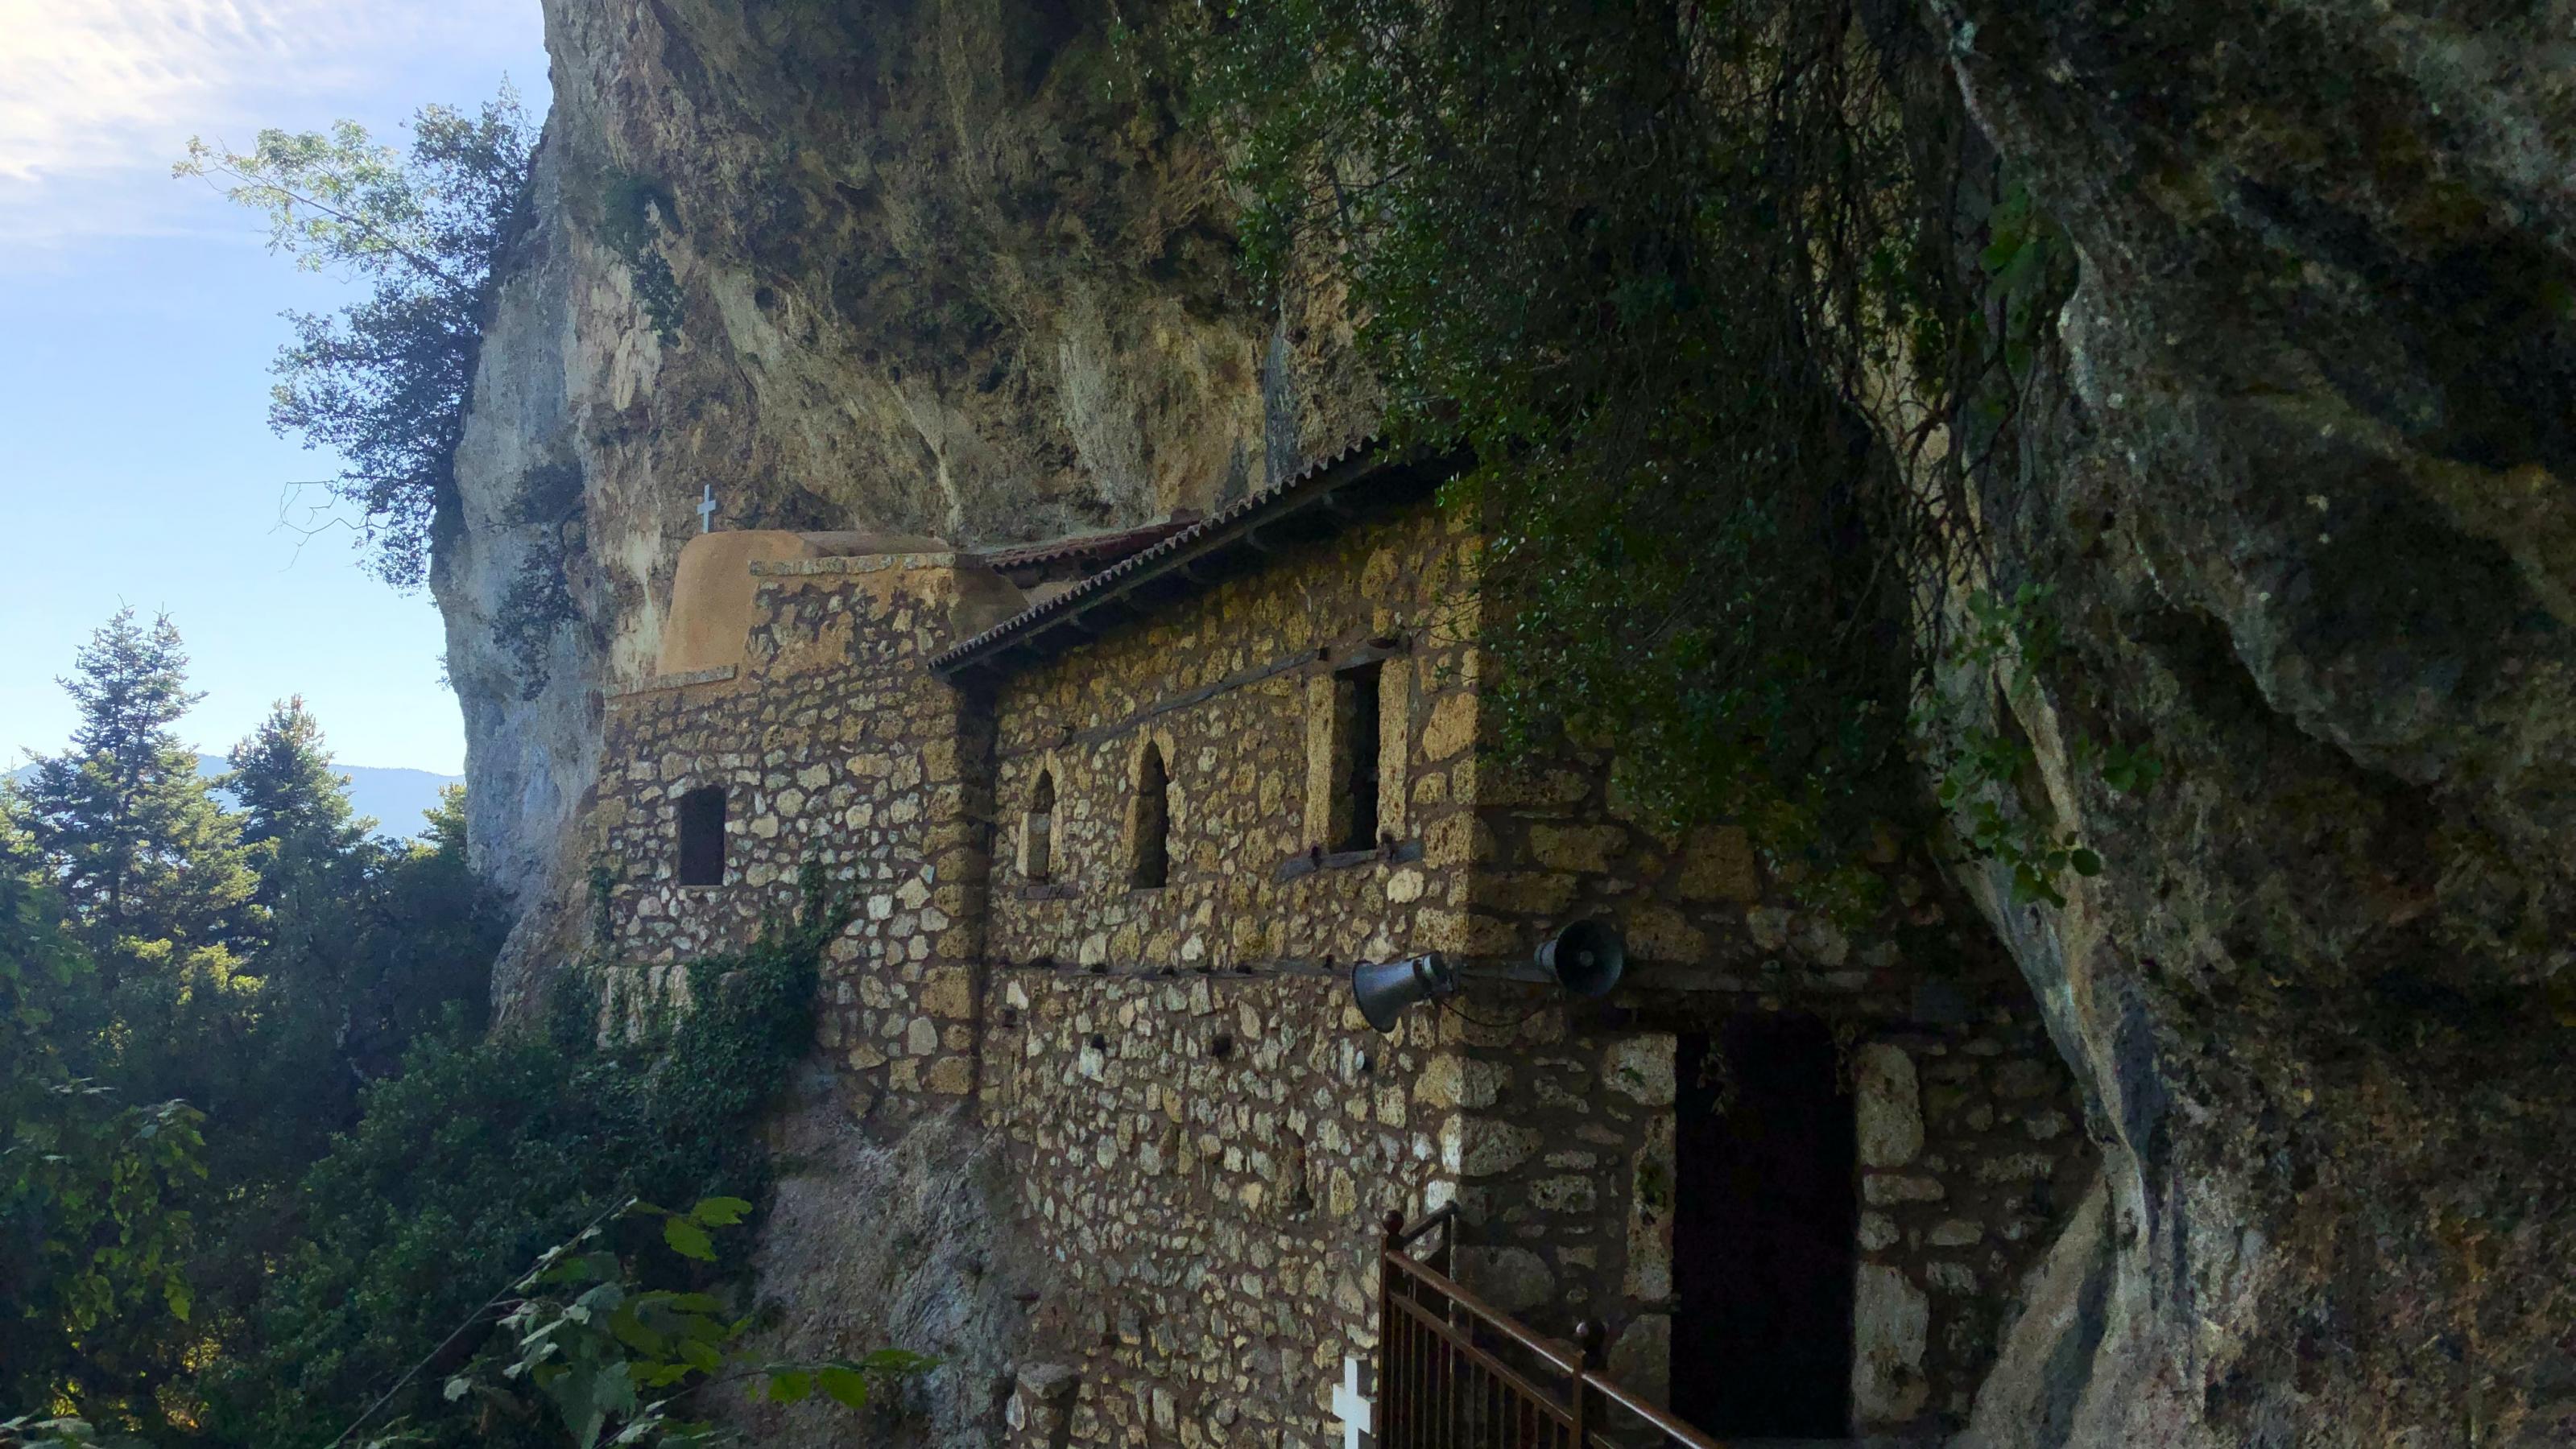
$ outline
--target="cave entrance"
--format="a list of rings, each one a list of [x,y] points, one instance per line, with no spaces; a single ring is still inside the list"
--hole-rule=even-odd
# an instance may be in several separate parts
[[[1850,1431],[1859,1175],[1854,1107],[1830,1028],[1812,1017],[1743,1013],[1714,1033],[1678,1039],[1673,1267],[1676,1302],[1671,1355],[1671,1409],[1684,1420],[1718,1437],[1841,1438]]]

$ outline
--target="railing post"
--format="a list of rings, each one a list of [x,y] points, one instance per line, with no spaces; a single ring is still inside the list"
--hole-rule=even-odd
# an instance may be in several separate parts
[[[1591,1417],[1590,1411],[1591,1395],[1588,1375],[1599,1366],[1604,1334],[1601,1325],[1596,1320],[1586,1319],[1576,1325],[1574,1340],[1579,1364],[1573,1378],[1572,1412],[1573,1424],[1573,1443],[1576,1449],[1590,1449]]]
[[[1398,1428],[1405,1411],[1399,1407],[1401,1395],[1397,1382],[1400,1375],[1393,1346],[1397,1318],[1393,1310],[1394,1272],[1390,1259],[1400,1248],[1405,1219],[1401,1209],[1391,1209],[1384,1215],[1379,1268],[1379,1339],[1375,1385],[1377,1397],[1377,1442],[1392,1446],[1409,1442],[1403,1435],[1410,1427]]]

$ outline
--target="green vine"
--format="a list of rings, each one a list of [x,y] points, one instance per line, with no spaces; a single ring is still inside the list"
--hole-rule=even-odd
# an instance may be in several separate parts
[[[602,200],[601,240],[627,264],[637,300],[665,347],[679,342],[685,317],[685,299],[672,268],[661,247],[661,235],[668,218],[677,218],[676,202],[668,188],[647,177],[629,172],[615,172],[608,180]]]
[[[1635,1175],[1635,1198],[1643,1214],[1650,1220],[1659,1219],[1669,1210],[1672,1202],[1672,1186],[1667,1171],[1661,1162],[1651,1157],[1640,1162]]]
[[[1953,658],[1946,580],[1979,576],[1976,485],[2019,467],[2012,443],[2075,262],[2046,215],[1978,149],[1926,32],[1851,3],[1753,0],[1710,6],[1564,0],[1519,7],[1424,7],[1409,0],[1245,0],[1134,43],[1218,131],[1250,207],[1241,234],[1251,270],[1285,308],[1327,286],[1344,286],[1397,443],[1471,450],[1479,464],[1449,495],[1485,525],[1484,624],[1504,745],[1527,759],[1606,740],[1624,795],[1670,825],[1738,821],[1800,901],[1841,916],[1869,912],[1884,894],[1865,852],[1882,822],[1934,807],[1912,767],[1908,705]],[[2029,859],[2034,874],[2093,862],[2054,841]],[[1971,785],[2003,762],[1964,759]],[[1996,850],[2009,836],[1968,826]]]
[[[609,950],[615,939],[614,898],[620,875],[615,864],[605,852],[594,852],[587,867],[586,883],[591,949],[594,954],[602,954]]]
[[[521,1384],[538,1391],[578,1449],[614,1444],[679,1449],[739,1441],[744,1437],[688,1412],[704,1390],[737,1383],[770,1402],[795,1403],[817,1392],[854,1411],[898,1381],[933,1366],[934,1360],[905,1350],[883,1348],[858,1359],[770,1360],[754,1356],[743,1343],[754,1324],[721,1294],[697,1288],[643,1288],[638,1254],[618,1251],[610,1224],[596,1223],[542,1255],[517,1285],[499,1327],[506,1341],[447,1379],[442,1396],[449,1402],[472,1401],[502,1416],[525,1413]],[[745,1199],[717,1195],[681,1212],[630,1199],[616,1219],[658,1222],[660,1245],[692,1264],[716,1265],[715,1233],[744,1224],[754,1205]],[[411,1441],[399,1431],[372,1441],[368,1448]]]
[[[2063,640],[2050,606],[2053,590],[2026,583],[2008,596],[1980,590],[1962,600],[1963,627],[1952,635],[1945,663],[1968,678],[1994,681],[1996,726],[1958,724],[1927,703],[1917,714],[1917,727],[1931,740],[1938,801],[1949,813],[1966,858],[1993,862],[2006,871],[2011,903],[2065,905],[2064,877],[2095,878],[2105,869],[2103,859],[2073,832],[2056,832],[2043,822],[2052,816],[2032,782],[2040,762],[2028,737],[2007,725],[2015,708],[2036,705],[2043,673],[2063,653]],[[2161,776],[2162,765],[2144,750],[2076,735],[2067,746],[2073,768],[2125,796],[2143,793]]]

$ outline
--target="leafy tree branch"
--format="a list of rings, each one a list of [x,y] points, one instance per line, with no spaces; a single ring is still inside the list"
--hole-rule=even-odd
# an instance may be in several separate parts
[[[269,246],[306,270],[334,274],[368,286],[370,295],[335,314],[286,313],[295,337],[278,354],[270,412],[272,430],[337,454],[343,465],[328,486],[334,499],[353,508],[375,572],[400,587],[417,586],[426,576],[434,525],[453,497],[453,465],[499,255],[520,218],[535,136],[533,124],[506,83],[498,97],[472,112],[432,104],[415,114],[408,150],[381,144],[360,125],[344,120],[326,132],[261,131],[248,152],[193,138],[173,176],[202,180],[267,222]]]

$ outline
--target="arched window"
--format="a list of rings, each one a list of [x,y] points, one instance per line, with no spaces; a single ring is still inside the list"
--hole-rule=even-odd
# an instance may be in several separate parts
[[[711,786],[689,791],[681,797],[678,807],[678,883],[688,886],[710,886],[723,884],[725,863],[726,801],[724,789]]]
[[[1053,819],[1056,792],[1051,770],[1041,769],[1031,795],[1029,807],[1024,815],[1021,837],[1021,872],[1024,878],[1033,882],[1044,882],[1051,879]]]
[[[1138,889],[1159,888],[1167,883],[1169,871],[1169,777],[1159,744],[1148,742],[1139,763],[1131,819],[1131,886]]]

